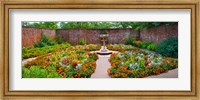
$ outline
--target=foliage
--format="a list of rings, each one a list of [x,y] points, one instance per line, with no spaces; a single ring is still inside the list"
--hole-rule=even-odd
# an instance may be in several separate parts
[[[154,42],[145,41],[143,42],[139,40],[135,40],[137,41],[133,41],[133,46],[134,46],[142,48],[154,51],[157,49],[157,44],[153,43]]]
[[[176,58],[178,57],[178,38],[174,38],[170,37],[171,38],[167,38],[167,39],[163,41],[159,44],[157,49],[156,52],[163,55],[164,56],[166,56]]]
[[[118,51],[123,52],[127,50],[131,50],[135,48],[134,47],[130,45],[118,44],[108,44],[106,45],[107,49],[114,51]]]
[[[85,38],[82,38],[80,39],[78,44],[81,45],[86,45],[87,41]]]
[[[30,70],[26,69],[28,68],[22,67],[22,78],[30,78],[31,77],[30,74]]]
[[[151,43],[148,47],[147,45],[147,49],[150,50],[155,51],[157,48],[157,44]]]
[[[100,34],[106,34],[108,33],[104,31]]]
[[[35,78],[43,78],[47,77],[48,73],[49,72],[45,69],[40,69],[39,66],[31,66],[29,70],[30,70],[30,77]]]
[[[56,72],[54,71],[52,72],[50,72],[47,76],[47,78],[59,78],[63,77]]]
[[[147,48],[151,43],[152,45],[152,42],[146,41],[145,41],[141,43],[141,47],[143,48]]]
[[[89,58],[93,59],[95,62],[98,58],[98,55],[96,53],[92,53],[88,52],[88,54]]]
[[[132,37],[126,37],[125,40],[125,44],[128,45],[132,45],[134,40],[136,40]]]
[[[62,37],[60,37],[62,36],[58,34],[57,36],[56,34],[55,41],[59,44],[65,43],[64,42],[64,41]]]
[[[141,47],[142,41],[138,40],[134,41],[133,42],[133,46],[140,47]]]
[[[55,29],[59,28],[58,23],[59,22],[31,22],[33,23],[27,22],[22,22],[22,26],[27,26],[39,28],[46,28]]]
[[[24,67],[22,67],[22,78],[47,78],[45,77],[52,78],[61,78],[61,75],[58,74],[54,71],[50,72],[46,69],[42,69],[38,66],[32,66],[28,69]]]
[[[39,42],[35,43],[34,47],[36,47],[40,48],[46,46],[52,46],[56,44],[56,41],[52,39],[50,39],[47,35],[43,34],[42,33],[42,38]]]
[[[101,49],[101,45],[99,44],[90,44],[88,45],[78,45],[73,47],[73,49],[80,49],[80,48],[86,51],[96,51]]]
[[[60,24],[60,28],[65,29],[77,28],[92,29],[102,29],[111,28],[113,25],[113,23],[109,22],[61,22]]]
[[[47,76],[48,75],[48,71],[44,69],[41,69],[37,66],[31,66],[29,70],[23,67],[22,68],[22,77],[25,78],[35,77],[39,78],[43,78]]]
[[[22,59],[25,59],[34,57],[43,55],[49,53],[57,51],[63,50],[70,46],[71,45],[67,43],[63,43],[61,44],[57,44],[53,46],[47,46],[40,48],[31,47],[25,48],[22,49]]]
[[[105,29],[122,28],[133,28],[131,29],[139,30],[143,28],[149,28],[162,25],[172,25],[176,23],[177,22],[22,22],[22,26],[27,26],[43,28],[52,28],[54,29],[58,28],[67,29],[76,28],[93,29]]]
[[[133,22],[130,24],[133,29],[137,30],[149,28],[158,26],[163,25],[167,25],[165,26],[176,24],[176,22]]]

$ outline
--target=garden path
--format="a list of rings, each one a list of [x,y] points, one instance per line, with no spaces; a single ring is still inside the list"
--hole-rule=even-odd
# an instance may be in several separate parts
[[[168,71],[168,72],[157,75],[153,75],[145,78],[178,78],[178,68],[175,69],[171,70]]]
[[[96,68],[95,72],[92,74],[91,78],[110,78],[110,77],[107,72],[107,69],[111,66],[109,61],[108,60],[110,57],[110,55],[99,55],[98,54],[99,58],[96,62],[97,65]]]
[[[37,58],[35,57],[31,58],[30,58],[22,60],[22,65],[26,64],[26,63],[35,59]]]

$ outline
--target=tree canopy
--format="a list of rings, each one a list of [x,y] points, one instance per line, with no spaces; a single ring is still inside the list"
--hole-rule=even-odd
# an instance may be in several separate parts
[[[59,29],[72,29],[76,28],[93,29],[107,29],[124,28],[132,28],[136,30],[138,30],[142,28],[147,28],[163,25],[172,25],[178,22],[22,22],[22,26],[27,26],[40,28],[44,28]]]

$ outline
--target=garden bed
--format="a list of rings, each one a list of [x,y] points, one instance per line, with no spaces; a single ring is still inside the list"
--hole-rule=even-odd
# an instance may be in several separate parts
[[[56,52],[61,50],[65,50],[66,48],[70,47],[70,44],[66,43],[61,43],[63,44],[57,44],[52,46],[48,46],[40,47],[42,48],[36,47],[36,48],[32,46],[32,47],[23,48],[22,51],[22,59],[26,59],[35,57],[47,54],[52,52]]]
[[[109,60],[111,64],[111,68],[108,69],[108,71],[109,75],[113,78],[140,78],[149,76],[153,75],[157,75],[165,72],[172,69],[178,68],[178,60],[174,58],[167,57],[161,56],[163,55],[153,53],[147,50],[141,49],[136,47],[124,45],[120,44],[122,45],[110,45],[106,46],[110,49],[113,50],[121,51],[118,53],[113,53],[110,58]]]
[[[89,51],[95,51],[100,49],[101,45],[97,45],[91,44],[90,45],[86,45],[82,46],[78,45],[79,46],[72,46],[64,50],[53,52],[50,54],[48,54],[36,57],[34,60],[28,62],[22,66],[22,77],[25,78],[47,78],[45,77],[52,78],[89,78],[95,70],[96,66],[96,60],[98,59],[98,55],[96,53],[92,53]]]
[[[22,66],[22,77],[25,78],[80,78],[90,78],[91,76],[94,72],[96,68],[96,61],[98,58],[98,54],[97,56],[96,51],[100,50],[101,46],[102,45],[89,44],[91,45],[84,45],[70,46],[67,48],[63,48],[50,53],[45,54],[34,58],[33,60],[29,61]],[[177,59],[163,56],[154,52],[129,45],[119,44],[110,44],[106,46],[109,50],[113,51],[109,59],[111,66],[107,71],[110,77],[115,78],[141,78],[153,75],[157,75],[168,71],[169,70],[173,69],[178,68],[178,63]]]

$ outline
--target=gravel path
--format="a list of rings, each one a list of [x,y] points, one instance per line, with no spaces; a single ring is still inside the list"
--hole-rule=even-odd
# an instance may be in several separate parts
[[[110,77],[107,72],[107,69],[111,66],[109,61],[108,60],[110,57],[110,55],[99,55],[99,58],[96,63],[97,64],[95,72],[92,74],[91,78],[110,78]]]
[[[178,78],[178,68],[175,69],[171,70],[168,71],[168,72],[157,75],[153,75],[145,78]]]
[[[22,60],[22,65],[26,64],[28,62],[33,60],[37,58],[38,57],[33,57],[35,58],[30,58]]]

